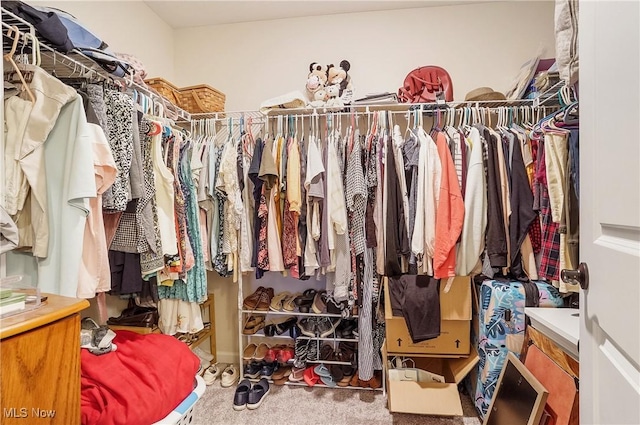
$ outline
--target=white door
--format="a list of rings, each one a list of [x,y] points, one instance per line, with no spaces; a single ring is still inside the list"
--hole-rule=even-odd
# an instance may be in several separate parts
[[[580,257],[589,267],[590,287],[581,294],[580,307],[581,324],[579,345],[580,357],[580,418],[582,424],[640,424],[640,83],[640,3],[636,1],[606,1],[591,0],[580,2],[579,38],[580,82],[580,210],[581,230]]]

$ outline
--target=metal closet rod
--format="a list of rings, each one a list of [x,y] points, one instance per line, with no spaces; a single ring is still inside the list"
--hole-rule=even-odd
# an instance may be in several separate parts
[[[367,113],[386,110],[391,112],[404,114],[416,109],[420,109],[424,112],[441,110],[445,111],[451,108],[469,107],[474,108],[488,108],[492,111],[497,111],[499,107],[550,107],[556,106],[550,102],[557,102],[557,94],[564,85],[564,81],[559,81],[540,94],[537,98],[531,99],[498,100],[480,101],[456,101],[441,103],[416,103],[410,104],[406,103],[386,104],[351,104],[339,109],[332,110],[325,107],[309,107],[285,109],[275,109],[266,114],[256,110],[236,111],[224,111],[213,113],[192,114],[192,119],[222,119],[230,115],[234,117],[246,116],[257,117],[274,117],[284,115],[296,115],[309,116],[335,114]],[[351,109],[345,113],[344,109]]]
[[[242,116],[246,119],[251,117],[256,123],[256,119],[267,120],[281,116],[286,116],[290,115],[302,117],[323,116],[349,116],[354,113],[359,114],[366,114],[379,111],[387,111],[393,114],[405,114],[419,111],[427,113],[447,112],[452,109],[459,111],[463,108],[484,109],[490,112],[497,112],[502,108],[519,108],[523,107],[536,109],[543,108],[552,108],[559,105],[547,104],[550,98],[546,98],[538,103],[532,100],[498,101],[470,102],[451,102],[443,104],[428,103],[416,104],[359,105],[353,105],[333,111],[322,108],[303,108],[281,109],[265,114],[259,111],[236,111],[209,113],[191,114],[191,120],[200,120],[213,119],[221,122],[230,118],[238,119]],[[349,107],[350,111],[343,111]]]

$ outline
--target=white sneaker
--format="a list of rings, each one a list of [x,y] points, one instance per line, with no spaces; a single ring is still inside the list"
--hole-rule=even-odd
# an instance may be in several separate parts
[[[204,360],[210,362],[214,359],[214,355],[205,351],[199,347],[195,347],[192,351],[199,357]]]
[[[204,382],[205,380],[206,385],[212,385],[218,377],[222,374],[223,368],[216,363],[205,369],[203,376]]]
[[[231,364],[224,369],[221,378],[221,386],[227,388],[225,387],[230,387],[236,384],[239,379],[239,373],[235,365]]]

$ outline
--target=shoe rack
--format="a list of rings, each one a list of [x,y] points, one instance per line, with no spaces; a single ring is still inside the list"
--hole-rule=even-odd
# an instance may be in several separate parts
[[[287,331],[281,335],[275,335],[269,336],[264,334],[264,327],[255,333],[247,335],[243,331],[248,316],[255,315],[265,316],[265,323],[276,321],[278,316],[286,317],[307,318],[337,318],[346,319],[342,314],[321,313],[292,311],[252,310],[243,308],[244,298],[254,291],[244,294],[242,278],[247,278],[239,273],[238,289],[238,315],[239,365],[240,381],[244,380],[244,365],[252,361],[243,359],[243,354],[246,346],[252,343],[256,344],[265,343],[271,346],[279,344],[286,344],[294,346],[296,340],[316,340],[316,360],[306,360],[306,365],[316,365],[320,364],[331,365],[351,365],[351,362],[320,359],[320,351],[323,343],[331,343],[335,351],[340,342],[349,342],[358,344],[359,338],[340,338],[333,336],[322,337],[318,336],[313,337],[301,334],[295,339],[291,337]],[[295,281],[296,288],[287,284],[280,289],[289,291],[301,292],[308,287],[318,283],[314,278],[307,281]],[[353,389],[384,392],[384,387],[375,389],[356,386],[331,386],[318,382],[313,387]],[[309,385],[303,380],[298,382],[286,381],[283,385],[304,386]],[[265,282],[259,281],[252,286],[272,286]],[[246,378],[253,382],[259,381],[261,377],[256,378]],[[358,315],[347,316],[347,319],[358,319]],[[273,384],[273,380],[269,379],[270,384]],[[283,286],[283,282],[278,282]],[[292,365],[289,361],[288,366]]]

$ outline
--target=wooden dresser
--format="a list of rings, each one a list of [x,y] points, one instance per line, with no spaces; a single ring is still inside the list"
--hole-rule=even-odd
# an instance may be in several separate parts
[[[9,317],[0,321],[0,410],[0,421],[3,425],[18,424],[49,424],[72,425],[80,424],[80,312],[89,306],[89,301],[47,294],[48,299],[44,305],[35,310]]]

